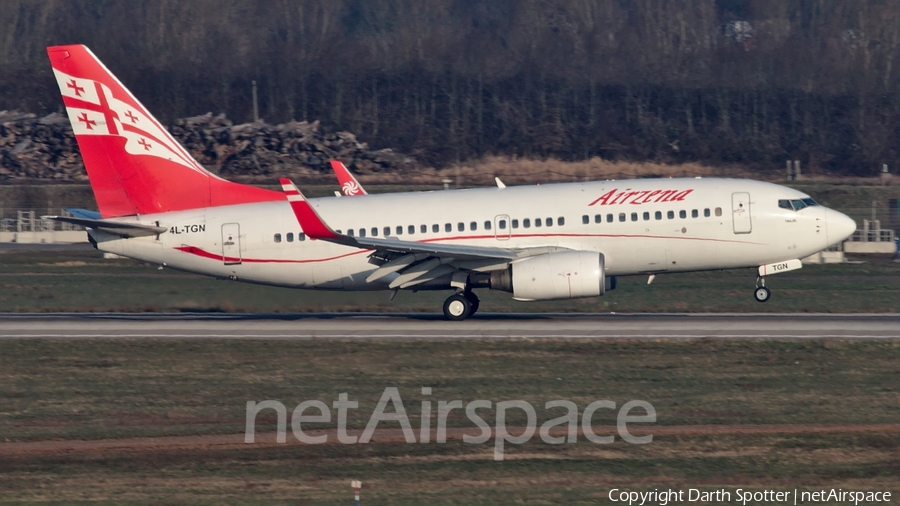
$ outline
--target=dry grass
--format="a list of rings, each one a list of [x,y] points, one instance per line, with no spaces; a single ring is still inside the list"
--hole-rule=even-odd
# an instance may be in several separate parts
[[[459,180],[461,185],[492,185],[494,176],[502,178],[503,182],[512,184],[562,182],[649,177],[712,177],[744,177],[750,173],[741,166],[708,166],[696,163],[669,165],[650,162],[620,162],[605,160],[597,157],[583,161],[569,162],[553,159],[540,160],[501,156],[489,156],[458,164],[445,169],[425,168],[400,174],[387,174],[383,173],[359,176],[361,183],[384,184],[392,183],[423,184],[438,184],[445,178]]]
[[[739,165],[707,165],[699,163],[669,164],[650,162],[613,161],[597,157],[580,161],[565,161],[557,159],[537,159],[490,155],[477,159],[470,160],[444,168],[423,167],[396,172],[384,172],[355,174],[363,185],[424,185],[430,187],[441,187],[445,179],[450,179],[450,184],[462,187],[493,185],[495,175],[508,184],[524,184],[660,177],[724,177],[747,178],[772,181],[784,181],[784,171],[776,167],[766,173]],[[837,177],[825,174],[810,174],[802,176],[804,182],[836,182],[853,185],[900,185],[900,177],[890,175],[876,178],[855,178]],[[291,176],[307,184],[329,185],[334,183],[334,176],[330,171],[320,172],[304,167],[298,167],[291,171]],[[267,175],[265,180],[257,178],[237,178],[247,182],[268,183],[271,177]]]
[[[897,344],[877,341],[757,342],[570,342],[566,341],[444,342],[77,341],[0,341],[0,442],[0,467],[0,503],[69,503],[73,501],[142,504],[349,504],[351,479],[362,479],[365,504],[599,504],[613,487],[647,491],[659,487],[828,488],[898,490],[900,432],[897,421]],[[361,430],[386,384],[401,388],[410,418],[418,430],[420,386],[434,385],[434,399],[525,399],[535,405],[552,398],[568,398],[580,406],[593,399],[648,399],[657,408],[659,422],[632,429],[655,434],[652,445],[595,445],[579,437],[578,444],[548,445],[536,438],[523,446],[509,445],[504,462],[493,462],[491,445],[462,444],[458,434],[477,432],[465,420],[453,419],[448,443],[404,444],[394,423],[367,445],[301,445],[289,435],[288,444],[243,444],[245,405],[247,399],[279,399],[292,407],[302,399],[329,400],[346,390],[361,406],[349,414],[353,431]],[[275,417],[260,417],[256,428],[272,433]]]

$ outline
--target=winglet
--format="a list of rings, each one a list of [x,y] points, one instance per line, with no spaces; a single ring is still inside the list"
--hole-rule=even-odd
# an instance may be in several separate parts
[[[367,193],[356,179],[343,164],[343,163],[337,160],[331,160],[331,165],[340,183],[342,193],[346,196],[354,196],[367,195]]]
[[[320,239],[335,242],[340,242],[342,236],[333,231],[321,218],[311,206],[303,195],[290,179],[284,178],[280,178],[280,182],[295,215],[304,233],[311,239]]]

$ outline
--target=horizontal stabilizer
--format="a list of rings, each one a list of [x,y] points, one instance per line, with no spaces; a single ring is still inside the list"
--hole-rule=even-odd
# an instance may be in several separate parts
[[[96,220],[100,220],[102,217],[100,212],[90,210],[74,208],[66,208],[65,211],[70,214],[74,217],[79,218]]]
[[[153,236],[158,235],[167,231],[167,227],[162,227],[150,225],[109,220],[61,216],[44,216],[41,218],[78,225],[83,227],[97,230],[120,236],[125,238]]]

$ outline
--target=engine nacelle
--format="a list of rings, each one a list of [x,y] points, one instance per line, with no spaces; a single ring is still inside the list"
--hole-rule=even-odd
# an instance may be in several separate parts
[[[537,300],[568,299],[582,297],[590,297],[602,295],[609,289],[615,288],[615,278],[605,277],[604,255],[598,253],[583,251],[565,251],[529,257],[513,262],[509,270],[491,273],[491,288],[512,292],[515,299],[524,301]]]

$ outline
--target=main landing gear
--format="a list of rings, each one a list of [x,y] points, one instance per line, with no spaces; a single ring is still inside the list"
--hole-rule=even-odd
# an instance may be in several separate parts
[[[449,297],[445,301],[443,305],[443,312],[447,320],[456,321],[462,321],[475,314],[479,307],[480,302],[476,295],[472,292],[460,291]]]
[[[764,302],[768,301],[771,295],[771,291],[765,285],[765,277],[757,277],[757,286],[754,292],[754,297],[756,301],[760,302]]]

